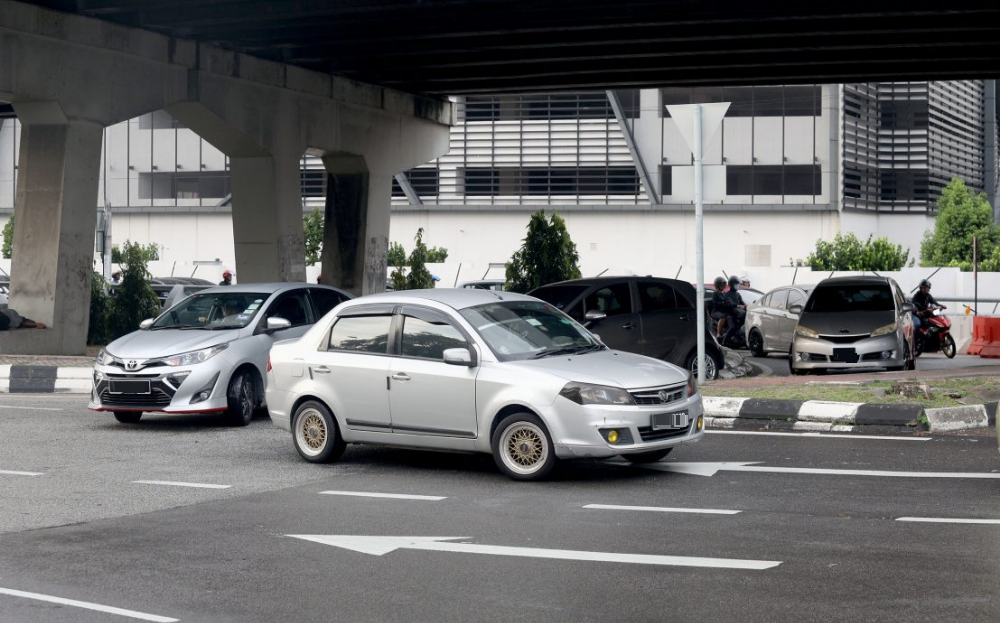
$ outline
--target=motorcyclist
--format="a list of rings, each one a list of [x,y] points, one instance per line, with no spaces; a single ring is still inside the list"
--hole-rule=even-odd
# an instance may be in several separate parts
[[[736,309],[726,291],[727,282],[724,277],[719,276],[714,281],[714,286],[715,290],[712,299],[712,318],[719,322],[725,320],[726,334],[721,343],[725,343],[725,338],[729,336],[731,329],[737,325],[737,321],[735,315]]]
[[[940,305],[936,299],[930,294],[931,284],[930,280],[925,279],[920,282],[918,291],[912,298],[912,303],[916,311],[913,315],[913,324],[915,335],[922,340],[923,335],[920,329],[923,321],[933,309],[947,309],[946,306]]]
[[[727,328],[727,332],[723,339],[723,344],[727,343],[730,338],[736,335],[742,326],[745,318],[746,305],[739,293],[741,279],[734,275],[729,278],[728,282],[729,290],[725,293],[732,307],[732,313],[735,321]]]

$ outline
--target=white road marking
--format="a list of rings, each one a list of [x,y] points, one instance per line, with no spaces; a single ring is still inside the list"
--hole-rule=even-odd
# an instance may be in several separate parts
[[[6,470],[0,470],[0,474],[5,475],[31,476],[38,476],[43,475],[43,473],[35,472],[18,471]]]
[[[688,513],[699,514],[734,515],[743,512],[738,510],[710,509],[686,508],[655,507],[643,506],[611,505],[597,504],[589,504],[581,507],[587,509],[614,510],[649,511],[654,512]]]
[[[161,623],[176,623],[178,619],[172,618],[119,608],[81,601],[68,599],[30,592],[4,588],[0,588],[0,594],[31,599],[62,605],[70,606],[152,622]]]
[[[912,522],[941,523],[970,524],[977,524],[1000,525],[1000,519],[973,519],[951,518],[916,517],[900,517],[895,521]]]
[[[843,438],[847,439],[909,441],[928,441],[932,439],[931,437],[916,437],[886,436],[843,434],[822,433],[814,432],[800,432],[754,431],[718,430],[706,430],[707,434],[750,435],[775,436],[784,436],[818,438]]]
[[[683,463],[658,463],[641,466],[646,469],[704,476],[712,476],[719,471],[809,474],[814,475],[861,476],[916,478],[953,478],[976,479],[1000,479],[1000,473],[952,472],[912,472],[873,470],[777,467],[758,466],[751,462],[741,463]]]
[[[340,491],[331,490],[319,492],[320,494],[329,495],[351,496],[358,497],[385,498],[395,499],[418,500],[438,501],[446,499],[448,497],[420,495],[406,494],[396,494],[372,492]]]
[[[457,540],[465,540],[473,537],[430,537],[335,535],[285,535],[290,537],[379,556],[389,553],[397,549],[405,549],[516,557],[655,565],[760,570],[768,569],[780,565],[781,561],[752,560],[617,553],[500,546],[447,542]]]
[[[57,408],[33,407],[28,406],[12,405],[0,405],[0,409],[20,409],[31,410],[54,411],[62,411],[65,409]]]
[[[166,481],[144,480],[131,481],[136,484],[144,484],[159,485],[172,486],[196,488],[219,489],[226,489],[232,487],[228,485],[183,482]]]

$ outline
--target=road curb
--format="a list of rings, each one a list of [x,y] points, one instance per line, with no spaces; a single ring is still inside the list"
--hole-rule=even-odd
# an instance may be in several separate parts
[[[766,399],[739,397],[702,397],[707,428],[738,430],[772,430],[822,432],[894,432],[908,434],[927,432],[941,432],[984,428],[996,423],[997,403],[926,409],[919,404],[883,404]]]
[[[92,372],[90,368],[41,365],[0,365],[0,393],[29,393],[90,394],[93,385]]]

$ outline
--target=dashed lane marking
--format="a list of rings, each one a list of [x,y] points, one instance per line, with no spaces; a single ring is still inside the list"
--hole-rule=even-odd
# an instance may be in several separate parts
[[[0,409],[36,410],[49,411],[62,411],[65,409],[57,408],[35,407],[28,406],[14,405],[0,405]]]
[[[145,480],[138,480],[136,481],[131,481],[135,484],[145,484],[184,487],[195,488],[218,489],[227,489],[232,486],[228,485],[184,482],[167,481]]]
[[[447,497],[437,496],[418,495],[408,494],[398,494],[371,492],[343,491],[338,491],[330,490],[320,492],[320,494],[327,495],[379,498],[432,501],[438,501],[447,499]]]
[[[900,517],[895,521],[910,522],[933,523],[973,524],[1000,525],[1000,519],[974,519],[952,518],[917,517]]]
[[[0,588],[0,594],[29,599],[90,610],[158,623],[176,623],[178,619],[151,614],[93,603],[63,598],[30,592],[4,588]]]
[[[592,504],[582,506],[586,509],[613,510],[643,511],[656,512],[684,513],[701,514],[729,515],[733,515],[743,512],[738,510],[712,509],[659,507],[616,505]]]
[[[43,475],[43,473],[37,472],[18,471],[6,470],[0,470],[0,475],[28,476],[38,476]]]
[[[929,437],[878,436],[874,435],[839,434],[811,432],[800,432],[754,431],[741,431],[707,430],[706,434],[745,435],[782,436],[817,438],[837,438],[850,439],[873,440],[912,441],[928,441],[933,438]]]

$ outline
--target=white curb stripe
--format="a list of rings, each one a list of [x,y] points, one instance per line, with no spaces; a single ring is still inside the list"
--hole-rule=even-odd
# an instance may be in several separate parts
[[[4,588],[0,588],[0,594],[31,599],[40,601],[92,610],[157,623],[176,623],[177,619],[130,610],[87,602],[51,596],[30,592]]]
[[[583,509],[616,510],[645,511],[654,512],[688,513],[697,514],[734,515],[743,512],[738,510],[712,509],[682,508],[657,507],[639,506],[613,505],[595,504],[583,505]]]
[[[826,401],[806,401],[799,409],[798,417],[799,421],[808,421],[845,424],[854,422],[857,411],[863,403],[832,402]]]
[[[196,488],[219,489],[227,489],[232,487],[229,485],[198,483],[167,481],[142,480],[132,481],[135,484],[145,484],[183,487]]]
[[[703,405],[705,416],[730,418],[739,417],[743,403],[749,398],[733,397],[722,397],[702,396]]]
[[[448,499],[447,497],[439,496],[416,495],[410,494],[395,494],[372,492],[340,491],[329,490],[320,492],[320,494],[327,495],[379,498],[416,500],[437,501]]]
[[[951,518],[914,517],[900,517],[895,521],[912,522],[941,523],[968,524],[977,524],[1000,525],[1000,519],[973,519]]]

